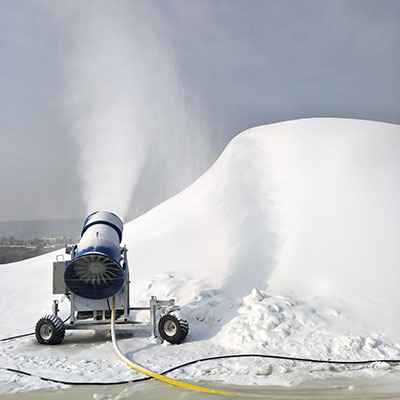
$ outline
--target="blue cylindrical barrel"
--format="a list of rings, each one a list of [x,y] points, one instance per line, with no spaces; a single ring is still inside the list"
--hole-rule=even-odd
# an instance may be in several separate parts
[[[75,294],[85,298],[94,299],[101,299],[110,297],[120,291],[124,284],[125,278],[125,272],[121,263],[121,250],[120,243],[122,238],[123,224],[119,217],[110,212],[102,211],[98,211],[89,215],[84,222],[80,241],[77,245],[73,259],[67,265],[64,276],[65,283],[68,289]]]

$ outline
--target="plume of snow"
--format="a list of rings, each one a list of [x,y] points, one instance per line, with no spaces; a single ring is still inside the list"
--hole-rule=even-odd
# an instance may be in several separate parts
[[[66,84],[64,97],[72,134],[80,150],[80,170],[85,201],[89,212],[99,209],[112,210],[124,218],[129,212],[132,195],[144,169],[152,169],[154,186],[159,185],[155,192],[167,191],[168,186],[176,184],[176,191],[191,182],[199,170],[198,164],[203,165],[200,154],[205,154],[201,134],[202,128],[196,116],[195,108],[186,97],[175,66],[172,49],[161,39],[161,35],[152,28],[163,24],[162,18],[152,4],[97,2],[80,4],[78,12],[72,20],[73,39],[70,52],[67,56],[65,72]],[[195,149],[198,157],[192,156]]]

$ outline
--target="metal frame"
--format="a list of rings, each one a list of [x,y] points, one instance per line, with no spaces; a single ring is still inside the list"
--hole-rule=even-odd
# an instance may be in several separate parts
[[[158,300],[155,296],[151,296],[148,307],[130,307],[129,300],[129,284],[130,286],[127,252],[126,245],[121,250],[123,265],[126,275],[125,284],[119,293],[115,294],[116,302],[116,309],[119,310],[123,309],[123,313],[120,320],[116,320],[115,325],[117,330],[138,330],[151,328],[153,337],[157,337],[157,312],[164,314],[180,309],[175,303],[175,299],[165,300]],[[106,312],[111,312],[109,303],[110,299],[92,300],[83,298],[68,291],[66,294],[70,301],[70,313],[69,322],[64,324],[66,330],[90,330],[105,331],[110,330],[110,318],[106,318]],[[149,311],[150,315],[150,324],[143,323],[138,321],[129,320],[130,311]],[[93,317],[86,319],[78,319],[75,314],[79,311],[88,311],[93,312]],[[58,300],[53,300],[52,313],[57,316],[59,311]],[[71,258],[75,256],[76,245],[66,248],[66,253],[71,254]],[[60,261],[57,256],[57,263],[66,261]],[[94,307],[103,308],[97,311]],[[99,307],[102,301],[104,304]]]
[[[151,328],[153,337],[157,337],[157,327],[156,323],[157,317],[157,312],[160,311],[165,314],[178,310],[179,308],[175,303],[175,299],[165,300],[158,300],[155,296],[151,296],[149,303],[149,307],[133,307],[129,308],[128,315],[130,311],[149,311],[150,315],[150,324],[148,324],[137,321],[127,319],[122,321],[116,321],[115,325],[117,330],[138,330]],[[65,324],[65,330],[89,330],[106,331],[110,330],[110,319],[104,319],[98,320],[81,320],[75,319]],[[53,308],[53,314],[58,315],[58,301],[54,299]],[[74,310],[71,315],[75,312]]]

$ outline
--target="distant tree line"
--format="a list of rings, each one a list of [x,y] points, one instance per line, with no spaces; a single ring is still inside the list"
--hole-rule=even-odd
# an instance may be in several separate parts
[[[66,244],[75,242],[69,237],[61,237],[57,238],[51,237],[36,238],[27,240],[22,239],[17,239],[13,236],[2,236],[0,239],[0,264],[10,263],[34,257],[62,248]]]
[[[24,247],[33,247],[40,248],[52,246],[57,245],[55,246],[63,245],[67,243],[73,243],[73,238],[69,237],[62,236],[57,238],[53,237],[34,238],[34,239],[25,240],[22,238],[18,239],[13,236],[2,236],[0,239],[0,246],[5,247],[17,247],[15,246]]]

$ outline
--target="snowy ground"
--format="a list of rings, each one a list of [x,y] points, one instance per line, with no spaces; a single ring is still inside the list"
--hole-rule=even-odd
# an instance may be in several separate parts
[[[215,355],[241,353],[257,353],[339,360],[400,359],[400,333],[397,313],[400,303],[397,240],[400,236],[400,126],[367,121],[332,119],[308,119],[255,128],[241,134],[232,141],[212,168],[186,190],[137,219],[125,225],[124,240],[128,247],[131,270],[131,297],[135,304],[145,304],[152,294],[162,298],[176,298],[189,322],[190,330],[186,342],[176,347],[151,338],[149,331],[120,336],[120,345],[128,357],[150,369],[161,371],[193,359]],[[113,381],[134,379],[139,376],[119,360],[113,351],[109,334],[68,332],[63,344],[56,346],[41,346],[31,337],[0,343],[0,366],[18,369],[51,378],[74,381]],[[386,363],[347,367],[263,359],[242,358],[201,363],[172,373],[171,377],[241,384],[274,385],[291,385],[310,379],[332,375],[399,376],[400,368]],[[0,278],[2,323],[0,329],[0,338],[33,331],[36,320],[51,311],[51,277],[52,263],[59,252],[0,267]],[[0,393],[58,385],[0,370]],[[67,315],[68,299],[61,303],[62,316]],[[148,318],[141,312],[136,318]]]

